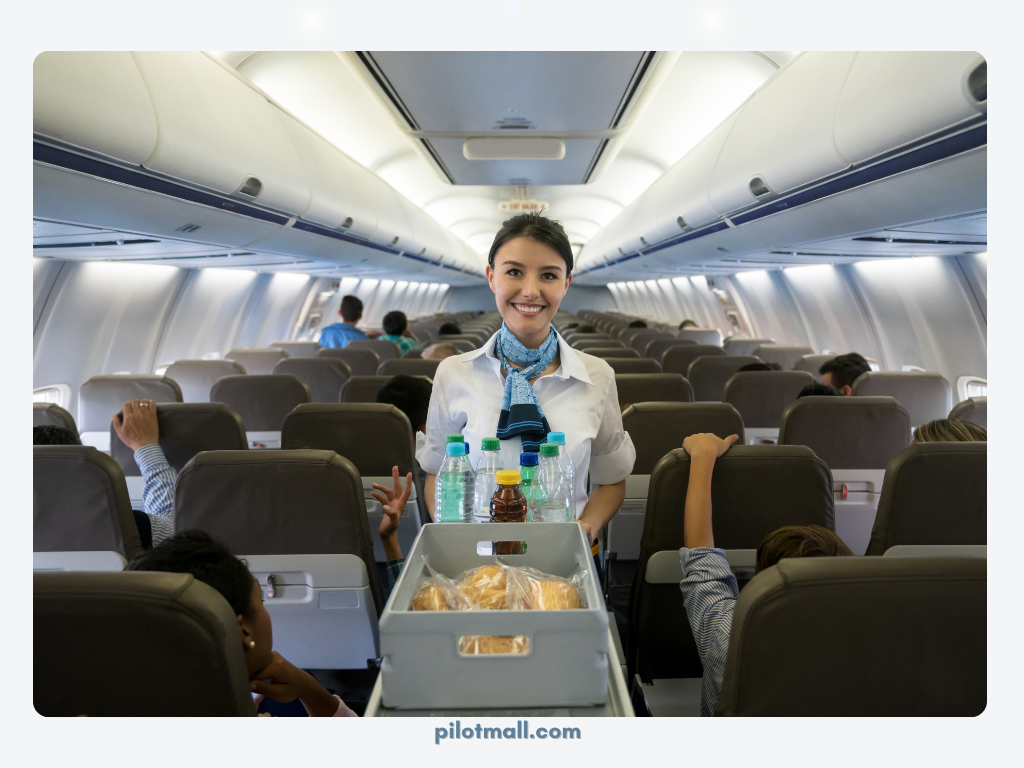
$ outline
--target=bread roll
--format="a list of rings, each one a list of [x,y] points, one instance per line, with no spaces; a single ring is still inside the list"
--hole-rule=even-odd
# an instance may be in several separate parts
[[[458,585],[458,589],[477,607],[485,609],[506,609],[506,579],[503,569],[499,566],[484,566],[469,573]]]
[[[530,608],[546,610],[561,610],[582,608],[578,590],[573,584],[564,582],[530,580]]]
[[[462,636],[460,640],[460,652],[464,654],[494,654],[525,653],[529,651],[529,639],[524,636]]]
[[[415,595],[412,602],[412,606],[413,610],[430,610],[434,611],[441,610],[452,610],[445,600],[444,591],[436,585],[430,584],[425,584]]]

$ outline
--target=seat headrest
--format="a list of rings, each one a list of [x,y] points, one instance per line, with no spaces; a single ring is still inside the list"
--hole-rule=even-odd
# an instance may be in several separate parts
[[[615,383],[620,406],[644,402],[693,402],[693,391],[689,382],[677,373],[635,373],[615,374]]]
[[[818,525],[834,531],[834,505],[831,473],[826,465],[807,448],[798,446],[746,445],[736,444],[716,460],[712,480],[712,497],[715,546],[728,549],[752,549],[757,547],[765,535],[785,525]],[[657,551],[677,549],[683,546],[683,515],[690,471],[690,456],[681,447],[665,455],[653,469],[641,544],[641,559]]]
[[[763,345],[770,344],[774,344],[774,340],[769,338],[727,338],[722,345],[727,354],[732,355],[752,355],[757,348]]]
[[[379,375],[377,376],[353,376],[343,387],[341,393],[341,402],[346,403],[376,403],[376,397],[381,387],[393,377]],[[427,376],[420,377],[432,383],[431,377]]]
[[[247,446],[244,423],[238,413],[222,403],[169,403],[156,405],[159,430],[159,444],[168,462],[176,471],[180,471],[191,458],[201,451],[216,450],[245,450]],[[138,476],[142,473],[134,459],[134,452],[123,443],[111,424],[110,433],[111,456],[119,465],[126,476]]]
[[[77,427],[74,419],[70,412],[59,406],[53,403],[38,403],[33,403],[33,426],[42,426],[47,425],[61,427],[67,429],[77,435],[78,433]]]
[[[782,371],[790,371],[794,363],[805,355],[813,354],[814,350],[810,347],[804,346],[791,346],[772,344],[764,344],[755,348],[750,354],[759,358],[766,364],[776,363],[780,365]]]
[[[878,508],[866,555],[881,555],[891,547],[899,545],[987,545],[987,442],[933,442],[928,443],[913,443],[894,457],[887,467]]]
[[[432,379],[436,373],[440,360],[431,360],[404,358],[387,360],[382,362],[377,371],[378,376],[408,375],[413,376],[426,376]]]
[[[969,398],[957,404],[949,413],[949,418],[973,423],[987,428],[987,396]]]
[[[809,446],[831,469],[884,469],[893,456],[908,446],[911,438],[909,413],[893,397],[863,397],[807,396],[794,401],[783,411],[779,437],[779,444]]]
[[[43,716],[255,716],[236,615],[221,593],[187,573],[129,572],[38,572],[33,575],[33,705]]]
[[[225,359],[236,362],[243,366],[247,373],[259,375],[264,374],[271,374],[275,365],[281,360],[290,357],[288,352],[280,348],[242,348],[233,349],[225,355]]]
[[[182,391],[177,382],[167,376],[147,375],[105,375],[91,377],[81,386],[79,396],[79,423],[81,432],[106,432],[110,424],[111,415],[121,410],[125,402],[137,399],[148,399],[157,402],[182,402]]]
[[[664,335],[661,337],[655,338],[649,341],[644,350],[643,356],[662,362],[662,356],[668,348],[678,346],[696,346],[696,342],[691,339],[682,339],[674,337],[670,335]]]
[[[333,451],[351,461],[363,477],[391,476],[392,467],[397,465],[402,475],[412,471],[415,446],[412,427],[407,416],[394,405],[379,403],[339,403],[335,404],[305,404],[299,406],[289,414],[284,423],[281,445],[283,449],[312,449]]]
[[[111,457],[90,446],[33,446],[33,551],[117,551],[130,561],[139,551],[141,546],[138,529],[135,523],[123,471]]]
[[[805,371],[813,375],[816,381],[821,381],[820,369],[822,365],[830,360],[834,359],[837,355],[820,355],[808,354],[800,357],[791,367],[792,370],[799,371]]]
[[[346,349],[366,349],[373,350],[381,360],[400,358],[402,354],[401,348],[394,342],[384,339],[375,339],[369,340],[358,339],[347,342]]]
[[[640,354],[636,349],[621,347],[606,347],[588,346],[586,347],[573,347],[576,351],[606,360],[617,358],[636,359],[640,358]]]
[[[952,391],[948,381],[940,373],[911,371],[889,372],[877,372],[872,371],[860,375],[854,382],[851,393],[855,396],[889,396],[895,398],[909,413],[911,422],[914,427],[935,419],[946,418],[952,407]]]
[[[726,403],[669,402],[643,402],[631,405],[622,414],[623,430],[629,433],[636,452],[632,474],[640,475],[651,474],[660,459],[672,450],[680,448],[684,439],[690,435],[698,433],[712,433],[723,439],[732,434],[738,434],[741,444],[744,438],[744,425],[742,417],[734,407]]]
[[[606,360],[616,374],[658,374],[662,373],[660,364],[655,360],[648,358],[619,358],[613,357]],[[674,376],[678,374],[669,374]]]
[[[180,385],[184,402],[210,402],[210,391],[215,383],[224,376],[247,374],[246,368],[235,362],[227,360],[178,360],[167,368],[167,375]]]
[[[647,346],[650,342],[656,339],[669,339],[675,337],[660,330],[648,329],[633,335],[628,343],[630,347],[636,349],[642,354],[644,354]]]
[[[278,374],[256,375],[223,376],[211,389],[210,401],[226,404],[240,415],[247,431],[279,431],[287,414],[298,404],[311,402],[309,387],[294,375]]]
[[[700,345],[722,346],[722,334],[716,329],[707,329],[687,328],[677,330],[676,337],[682,339],[689,339]]]
[[[741,591],[734,611],[724,678],[716,710],[718,716],[975,716],[986,708],[986,560],[973,558],[900,558],[840,557],[787,559],[755,576]]]
[[[333,357],[319,357],[297,358],[293,357],[279,362],[274,368],[273,373],[290,375],[302,381],[309,387],[311,402],[326,402],[335,403],[339,401],[341,388],[352,375],[350,366],[343,360]]]
[[[784,370],[782,371],[748,371],[735,373],[726,381],[723,392],[723,402],[731,403],[742,415],[745,426],[749,428],[778,428],[783,412],[789,404],[793,402],[803,387],[814,382],[814,378],[810,373]]]
[[[720,347],[711,345],[690,344],[671,346],[663,352],[661,361],[663,372],[678,373],[686,377],[690,364],[699,357],[708,356],[725,356],[726,352]]]
[[[354,376],[374,376],[380,364],[380,356],[372,349],[344,347],[346,348],[328,348],[322,349],[315,354],[317,358],[327,357],[340,359],[346,363]]]
[[[292,358],[311,358],[315,356],[316,352],[323,348],[319,343],[310,341],[279,341],[270,343],[269,347],[283,349]]]
[[[686,377],[694,387],[694,399],[701,401],[721,401],[723,396],[725,384],[730,377],[740,368],[749,364],[762,362],[759,358],[751,356],[734,356],[711,355],[695,357],[689,365]]]

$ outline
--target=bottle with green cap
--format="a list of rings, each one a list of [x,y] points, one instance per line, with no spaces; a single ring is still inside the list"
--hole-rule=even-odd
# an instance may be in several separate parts
[[[569,491],[570,506],[572,509],[572,514],[569,519],[571,520],[575,519],[576,477],[575,466],[566,446],[565,432],[549,432],[547,438],[548,442],[558,445],[559,451],[559,462],[566,479],[566,485]]]
[[[490,518],[490,503],[497,484],[497,472],[504,469],[503,463],[500,452],[500,441],[495,437],[489,437],[482,440],[480,457],[477,462],[475,478],[474,520],[478,522],[487,522]]]
[[[567,480],[559,461],[559,445],[552,443],[541,444],[539,463],[533,485],[533,492],[529,497],[529,520],[536,522],[564,522],[574,519],[570,514],[572,497]]]
[[[472,514],[472,505],[474,497],[474,472],[466,456],[466,445],[461,435],[457,435],[458,441],[451,440],[453,436],[449,436],[446,446],[446,455],[439,470],[435,487],[435,520],[440,523],[468,521]]]

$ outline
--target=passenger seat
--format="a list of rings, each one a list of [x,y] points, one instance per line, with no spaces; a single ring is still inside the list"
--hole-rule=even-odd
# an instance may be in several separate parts
[[[791,346],[772,344],[762,344],[754,349],[750,354],[761,359],[766,364],[778,364],[782,371],[790,371],[795,363],[804,356],[813,354],[814,350],[810,347],[804,346]]]
[[[76,423],[71,413],[56,404],[35,402],[33,406],[33,426],[42,426],[47,425],[65,428],[77,436],[78,432]]]
[[[219,379],[226,376],[243,375],[247,373],[246,369],[239,364],[228,360],[180,360],[167,367],[166,375],[180,385],[184,402],[210,402],[210,391]]]
[[[774,340],[769,338],[736,338],[730,337],[724,341],[722,346],[726,354],[732,356],[748,356],[754,354],[754,350],[763,345],[768,344],[774,344]]]
[[[370,350],[376,353],[380,361],[400,358],[403,352],[397,343],[381,338],[379,339],[357,339],[349,341],[346,345],[344,349],[361,350]]]
[[[610,358],[605,360],[612,368],[616,374],[658,374],[662,373],[660,364],[655,360],[648,358]]]
[[[390,376],[380,375],[376,376],[354,376],[342,387],[341,398],[342,403],[376,403],[376,397],[381,387],[393,377]],[[422,378],[432,381],[430,377],[422,376]]]
[[[784,370],[779,371],[747,371],[734,373],[726,382],[723,392],[723,402],[731,403],[742,416],[746,432],[746,440],[751,444],[777,444],[782,414],[790,403],[794,401],[805,386],[814,382],[814,378],[810,373]]]
[[[276,348],[284,350],[292,358],[310,358],[315,357],[316,353],[323,348],[319,343],[310,341],[276,341],[268,345],[272,348]]]
[[[876,372],[872,371],[860,375],[854,382],[852,388],[852,396],[889,396],[895,398],[909,412],[912,428],[936,419],[946,418],[952,407],[952,392],[949,382],[939,373],[913,371],[887,372]]]
[[[380,364],[379,354],[371,349],[347,348],[325,348],[316,353],[317,358],[327,357],[340,359],[347,364],[353,376],[374,376]]]
[[[691,383],[677,373],[639,373],[615,374],[615,382],[620,408],[636,403],[651,402],[692,402],[694,398]]]
[[[963,401],[954,406],[949,414],[949,418],[956,419],[976,424],[987,428],[987,397],[973,397]]]
[[[182,392],[178,384],[167,376],[147,375],[103,375],[90,378],[81,387],[79,393],[79,417],[80,439],[84,445],[90,445],[106,452],[110,451],[109,436],[111,416],[121,410],[125,402],[137,399],[148,399],[157,402],[182,402]]]
[[[430,360],[401,358],[403,359],[384,360],[376,372],[377,376],[392,376],[396,375],[423,376],[433,379],[441,360]]]
[[[693,386],[695,401],[723,401],[725,383],[740,368],[750,364],[763,362],[758,358],[750,356],[723,356],[714,355],[698,357],[690,363],[686,376]],[[666,353],[666,357],[675,350]]]
[[[721,347],[709,345],[685,344],[670,347],[663,352],[661,362],[663,373],[677,373],[683,376],[687,376],[690,364],[699,357],[708,356],[722,356],[726,354]]]
[[[297,377],[283,374],[259,375],[229,376],[221,379],[213,386],[210,397],[211,401],[226,404],[240,415],[245,426],[247,439],[251,448],[278,448],[280,444],[280,433],[285,418],[298,404],[311,402],[309,387]]]
[[[293,357],[279,362],[274,368],[273,374],[291,375],[303,381],[308,387],[310,391],[311,402],[335,403],[339,401],[341,389],[352,375],[350,366],[341,359],[333,357],[320,357],[298,358]]]
[[[279,348],[240,348],[233,349],[225,355],[225,359],[241,364],[247,373],[255,375],[267,375],[272,373],[275,365],[282,360],[290,357],[289,353]]]

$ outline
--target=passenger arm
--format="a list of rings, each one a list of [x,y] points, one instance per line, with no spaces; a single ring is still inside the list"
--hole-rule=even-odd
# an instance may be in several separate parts
[[[712,521],[711,487],[713,467],[716,459],[738,440],[738,435],[733,434],[723,440],[711,433],[699,433],[687,437],[683,443],[683,447],[690,456],[690,466],[688,486],[684,511],[684,545],[688,548],[704,547],[714,548]]]
[[[134,457],[143,475],[143,501],[145,513],[150,517],[153,545],[159,544],[174,535],[174,488],[176,473],[167,461],[159,445],[159,428],[155,402],[148,400],[136,400],[125,403],[121,414],[114,415],[112,419],[115,430],[122,442],[134,451]]]

